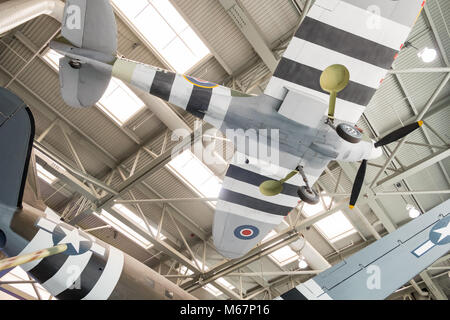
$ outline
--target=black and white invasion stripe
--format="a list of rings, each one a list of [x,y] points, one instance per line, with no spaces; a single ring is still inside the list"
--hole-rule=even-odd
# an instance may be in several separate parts
[[[286,89],[293,88],[326,100],[328,94],[321,89],[319,79],[323,70],[333,64],[343,64],[350,70],[350,82],[347,88],[338,94],[338,100],[336,114],[337,118],[356,123],[364,110],[369,103],[394,60],[402,45],[406,39],[421,7],[422,0],[401,0],[394,4],[383,1],[372,2],[351,0],[337,0],[331,1],[317,0],[293,38],[287,49],[264,93],[282,101],[286,93]],[[375,9],[381,10],[379,15],[372,13]]]

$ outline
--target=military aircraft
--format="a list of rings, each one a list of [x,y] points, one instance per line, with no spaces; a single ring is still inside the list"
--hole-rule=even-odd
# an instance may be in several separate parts
[[[298,204],[299,198],[308,203],[317,203],[320,199],[312,187],[330,161],[336,160],[362,163],[355,180],[350,201],[350,209],[354,206],[361,190],[368,160],[375,159],[382,155],[380,147],[404,137],[422,125],[422,121],[410,124],[377,141],[363,141],[361,131],[355,125],[388,71],[424,5],[423,0],[402,0],[393,2],[389,0],[317,0],[304,19],[285,52],[263,95],[249,96],[219,85],[117,57],[117,41],[115,17],[109,1],[74,1],[68,0],[63,18],[61,37],[51,42],[49,46],[65,56],[60,61],[61,92],[66,104],[75,107],[91,107],[101,98],[112,76],[181,108],[211,124],[226,134],[233,132],[236,152],[225,176],[215,211],[213,231],[214,244],[222,255],[231,259],[241,257],[265,237]],[[258,136],[243,137],[250,130],[260,131]],[[244,139],[245,143],[237,143],[235,137]],[[279,155],[275,158],[264,156],[269,153]],[[254,144],[260,149],[255,152]]]
[[[196,298],[132,257],[77,228],[62,222],[59,215],[47,208],[43,211],[22,203],[34,137],[34,119],[29,109],[22,100],[7,90],[0,87],[0,187],[0,250],[12,258],[0,261],[0,270],[19,265],[54,296],[60,299],[83,299],[87,300],[120,299],[194,299]],[[442,204],[338,264],[279,297],[279,299],[383,299],[450,250],[450,199]],[[37,208],[41,205],[33,203]]]
[[[266,141],[278,135],[278,145],[262,144],[280,156],[275,160],[252,151],[251,143],[261,139],[250,136],[244,145],[236,144],[236,154],[226,174],[216,208],[213,232],[215,247],[227,258],[240,258],[259,242],[298,204],[299,198],[308,203],[317,203],[319,195],[311,188],[331,160],[362,161],[352,193],[350,207],[355,204],[361,188],[367,161],[382,155],[379,147],[403,137],[422,125],[420,121],[393,132],[377,142],[363,140],[362,133],[355,125],[392,63],[424,3],[417,0],[388,1],[317,0],[305,18],[288,47],[263,96],[249,96],[216,84],[117,57],[116,25],[113,11],[108,0],[66,0],[61,36],[49,45],[64,56],[60,61],[61,93],[67,104],[74,107],[90,107],[100,99],[113,76],[179,107],[210,123],[222,131],[244,132],[259,129]],[[1,170],[0,245],[9,256],[28,253],[58,245],[62,252],[24,265],[26,269],[54,295],[62,299],[144,298],[171,296],[177,299],[193,297],[182,291],[176,296],[177,287],[169,282],[154,284],[158,275],[132,258],[73,227],[63,223],[48,209],[43,213],[21,204],[33,130],[32,116],[21,100],[2,89],[1,111],[4,116],[0,125]],[[379,260],[396,246],[388,239],[369,253],[363,263],[339,265],[316,277],[312,286],[305,284],[282,298],[358,298],[351,294],[352,281],[342,281],[349,277],[363,286],[361,279],[367,263]],[[397,288],[447,251],[448,209],[447,203],[428,215],[433,222],[424,226],[412,221],[413,226],[393,236],[412,245],[428,236],[427,244],[417,257],[421,263],[410,264],[396,263],[410,271],[394,282]],[[81,293],[70,289],[76,279],[89,279],[83,282]],[[67,268],[74,265],[80,267],[74,277],[69,277]],[[368,4],[376,4],[379,14],[367,11]],[[399,246],[399,255],[408,254],[406,246]],[[343,293],[330,291],[350,285]],[[394,266],[387,262],[386,270],[392,273]],[[434,231],[443,232],[438,241]],[[12,135],[18,139],[13,143],[8,139]],[[385,297],[391,287],[382,290]],[[142,281],[143,274],[150,282]],[[155,293],[155,285],[160,289]]]
[[[47,207],[44,211],[37,209],[38,205],[31,206],[22,202],[34,138],[34,119],[29,109],[22,100],[4,88],[0,88],[0,245],[0,249],[11,259],[0,262],[0,271],[10,263],[11,267],[19,265],[55,297],[62,300],[149,299],[187,299],[191,300],[196,298],[134,258],[90,235],[60,220],[60,216]]]

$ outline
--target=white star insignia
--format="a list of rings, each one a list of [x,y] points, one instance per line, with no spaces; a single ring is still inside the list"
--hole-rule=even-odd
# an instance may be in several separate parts
[[[66,235],[58,244],[71,244],[74,248],[77,253],[79,253],[80,246],[80,242],[84,241],[88,241],[85,238],[81,237],[78,231],[76,228],[71,231],[61,228]]]
[[[445,239],[446,237],[450,236],[450,222],[449,222],[446,227],[434,230],[433,232],[439,233],[441,235],[438,241],[438,243]]]

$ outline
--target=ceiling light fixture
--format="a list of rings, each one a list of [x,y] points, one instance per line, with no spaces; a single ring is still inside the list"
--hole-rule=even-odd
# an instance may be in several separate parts
[[[436,50],[432,48],[424,47],[425,48],[419,50],[418,48],[414,46],[411,42],[407,41],[406,43],[405,41],[403,48],[406,48],[411,47],[417,50],[418,51],[417,56],[422,59],[423,62],[425,63],[429,63],[435,60],[437,56],[437,52]]]
[[[422,59],[424,63],[429,63],[435,60],[437,56],[437,54],[436,50],[431,48],[426,47],[424,48],[417,53],[418,57]]]
[[[299,260],[298,265],[299,269],[306,269],[308,267],[308,263],[306,261],[304,257],[301,257]]]
[[[406,207],[407,211],[408,209],[409,216],[413,219],[414,219],[420,216],[421,212],[412,205],[408,204]]]

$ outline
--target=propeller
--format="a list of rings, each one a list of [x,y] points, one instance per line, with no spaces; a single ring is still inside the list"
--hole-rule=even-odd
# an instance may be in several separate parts
[[[399,140],[405,137],[423,125],[423,121],[418,121],[396,130],[382,138],[377,142],[374,145],[376,148],[384,146],[391,143]],[[362,188],[363,183],[367,167],[367,160],[363,160],[359,169],[358,170],[352,189],[349,207],[351,209],[353,209],[356,203]]]

